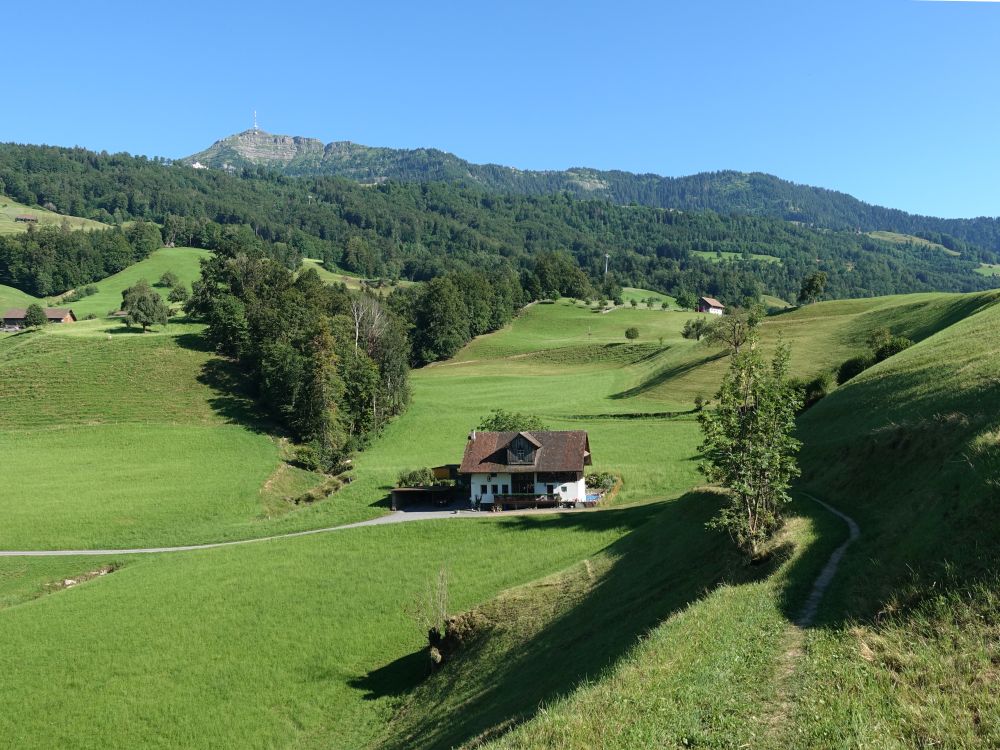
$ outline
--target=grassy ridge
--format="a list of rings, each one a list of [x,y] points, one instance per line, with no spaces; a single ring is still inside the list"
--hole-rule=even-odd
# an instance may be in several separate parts
[[[166,271],[171,271],[190,289],[191,283],[200,277],[199,259],[210,256],[208,251],[194,248],[180,247],[178,248],[163,248],[154,252],[147,258],[114,275],[97,282],[98,292],[70,305],[79,319],[89,315],[103,317],[121,307],[121,294],[124,289],[143,279],[154,285]],[[153,287],[165,298],[170,290],[165,288]]]
[[[90,230],[95,229],[106,229],[110,227],[100,222],[83,218],[58,214],[40,207],[30,207],[19,203],[10,198],[0,195],[0,234],[12,234],[27,231],[29,224],[15,221],[15,217],[19,215],[30,215],[36,217],[38,225],[54,225],[58,226],[67,225],[72,229]]]

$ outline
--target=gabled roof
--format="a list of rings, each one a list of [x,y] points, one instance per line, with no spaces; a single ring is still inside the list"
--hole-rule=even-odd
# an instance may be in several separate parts
[[[75,321],[75,317],[71,309],[57,308],[48,308],[43,309],[48,319],[53,320],[61,320],[68,315],[72,315]],[[3,314],[2,319],[24,319],[27,311],[23,308],[13,308],[6,310]]]
[[[514,473],[583,471],[585,466],[591,463],[588,435],[586,431],[534,431],[530,432],[474,432],[470,435],[459,472],[464,474],[479,473]],[[520,435],[536,446],[533,464],[507,464],[507,449],[511,442]]]
[[[717,308],[724,309],[725,306],[719,301],[713,298],[705,297],[701,297],[699,301],[711,307],[715,307]]]

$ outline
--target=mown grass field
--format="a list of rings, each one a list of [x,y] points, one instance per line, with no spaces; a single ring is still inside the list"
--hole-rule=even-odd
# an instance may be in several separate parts
[[[721,252],[703,251],[693,251],[693,254],[703,258],[712,262],[731,261],[737,261],[744,260],[743,253],[722,251]],[[750,260],[773,263],[782,263],[781,259],[775,256],[755,253],[750,253]]]
[[[951,250],[943,245],[915,236],[886,231],[874,231],[867,234],[876,239],[896,244],[910,244],[937,250],[947,255],[956,256],[960,256],[959,252]]]
[[[0,285],[0,315],[5,310],[9,308],[25,308],[29,305],[35,303],[41,303],[45,302],[34,297],[13,287],[4,285]]]
[[[996,276],[1000,275],[1000,264],[994,264],[980,263],[980,266],[974,271],[979,274],[986,276]]]
[[[356,290],[362,288],[363,279],[359,276],[336,267],[332,269],[328,268],[321,259],[304,258],[302,265],[302,270],[313,269],[318,273],[321,279],[327,283],[343,284],[349,289]],[[395,283],[400,286],[411,286],[416,283],[402,278]]]
[[[110,228],[106,224],[88,219],[58,214],[40,207],[34,208],[21,204],[8,197],[0,195],[0,234],[11,234],[27,231],[28,223],[15,221],[15,217],[19,215],[30,215],[37,218],[37,226],[52,225],[61,226],[65,224],[72,229],[103,229]]]
[[[639,303],[644,305],[649,298],[655,300],[656,307],[661,307],[662,302],[667,302],[671,309],[677,309],[676,298],[661,293],[645,289],[629,287],[624,287],[622,291],[622,300],[628,305],[633,299]]]
[[[989,511],[968,502],[996,489],[996,385],[989,352],[996,350],[996,295],[917,295],[818,304],[769,317],[762,330],[767,348],[781,335],[792,345],[794,373],[807,377],[863,350],[866,333],[880,324],[920,342],[832,394],[802,420],[807,487],[857,515],[866,545],[849,554],[817,627],[801,633],[790,626],[818,569],[847,532],[839,520],[800,497],[767,565],[747,567],[732,553],[728,539],[703,527],[720,500],[688,489],[698,482],[693,396],[712,393],[727,363],[715,350],[678,334],[690,314],[626,308],[603,315],[566,301],[531,307],[507,329],[471,342],[455,359],[413,373],[413,406],[355,461],[355,481],[327,501],[268,520],[256,481],[280,464],[277,445],[227,379],[225,366],[197,346],[196,325],[154,334],[108,335],[106,321],[0,339],[0,390],[15,388],[0,415],[0,441],[22,464],[19,526],[25,542],[45,537],[47,524],[65,534],[106,530],[109,541],[169,534],[258,535],[372,516],[399,470],[459,460],[468,429],[493,407],[530,411],[557,428],[589,429],[596,469],[618,471],[626,481],[615,508],[566,516],[490,517],[363,528],[234,548],[125,559],[123,569],[65,590],[47,584],[95,570],[109,559],[0,560],[0,627],[5,634],[0,701],[22,709],[0,714],[0,735],[22,747],[439,747],[492,741],[500,747],[912,747],[955,721],[956,746],[990,746],[986,718],[996,705],[988,680],[994,620],[976,595],[965,610],[916,600],[873,627],[865,618],[892,594],[906,592],[899,575],[915,560],[939,558],[946,533],[965,548],[964,562],[995,548],[993,537],[968,523]],[[478,611],[477,636],[463,655],[427,682],[422,630],[406,613],[444,566],[450,579],[449,612]],[[247,483],[231,504],[206,494],[158,516],[175,471],[209,484],[232,463]],[[194,444],[183,468],[174,460],[181,428],[225,434],[262,448],[260,464]],[[77,491],[111,473],[114,484],[153,498],[129,532],[114,524],[123,509]],[[147,450],[154,465],[160,465],[146,429],[165,445],[163,473],[116,474],[109,457]],[[53,461],[45,478],[26,467],[55,434],[66,471]],[[951,499],[950,483],[963,478],[960,455],[974,462],[976,479]],[[91,434],[119,426],[122,445],[103,451]],[[953,637],[977,658],[947,661]],[[878,495],[888,465],[900,491]],[[31,517],[31,482],[47,502]],[[630,324],[641,329],[636,343],[623,338]],[[985,581],[991,562],[966,584]],[[910,523],[920,509],[932,511],[922,523]],[[20,383],[35,377],[42,395]],[[55,383],[69,365],[76,378]],[[931,478],[931,491],[910,499]],[[915,430],[897,440],[900,424]]]
[[[177,248],[162,248],[153,252],[149,257],[120,272],[95,283],[99,290],[98,293],[69,304],[79,320],[89,315],[104,317],[120,308],[123,290],[143,279],[154,285],[165,272],[170,271],[177,275],[181,282],[190,289],[192,282],[200,277],[199,259],[209,257],[209,251],[193,248],[179,247]],[[170,289],[153,286],[165,299]]]

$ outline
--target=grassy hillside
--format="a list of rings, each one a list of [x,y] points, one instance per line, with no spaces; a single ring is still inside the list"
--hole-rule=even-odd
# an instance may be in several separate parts
[[[100,292],[70,304],[79,320],[88,315],[103,317],[121,307],[121,294],[124,289],[143,279],[154,285],[167,270],[175,273],[188,288],[200,275],[199,259],[209,256],[208,251],[194,248],[181,247],[177,248],[163,248],[154,252],[147,258],[116,274],[95,283]],[[167,288],[154,287],[165,298],[169,292]]]
[[[717,252],[705,251],[694,251],[694,254],[712,262],[720,262],[724,260],[744,260],[744,255],[739,252],[733,252],[721,251]],[[781,259],[772,255],[754,253],[750,253],[750,260],[754,260],[772,263],[781,263]]]
[[[14,307],[19,308],[25,308],[29,305],[35,303],[44,303],[44,300],[40,300],[16,288],[4,285],[0,285],[0,315],[6,309]]]
[[[440,747],[476,739],[498,748],[764,747],[994,747],[1000,739],[993,716],[1000,715],[1000,699],[995,691],[1000,535],[990,517],[1000,462],[995,353],[1000,312],[995,297],[950,297],[825,304],[769,321],[790,331],[789,320],[812,320],[823,331],[839,318],[839,337],[857,336],[874,317],[925,340],[871,370],[815,406],[802,421],[804,486],[857,518],[863,537],[850,551],[821,612],[819,626],[802,630],[791,625],[822,562],[847,531],[840,521],[800,496],[768,569],[755,571],[726,561],[726,544],[715,548],[699,524],[712,512],[709,498],[692,495],[670,504],[654,522],[607,550],[609,555],[501,597],[478,610],[484,633],[455,663],[408,695],[382,739],[382,747]],[[622,640],[636,645],[623,654]],[[669,546],[651,541],[670,536]]]
[[[677,309],[676,298],[661,293],[645,289],[630,287],[624,287],[622,291],[622,300],[627,304],[634,299],[641,304],[652,297],[656,302],[658,308],[662,302],[667,301],[671,308]]]
[[[28,223],[14,221],[17,215],[30,215],[37,218],[37,225],[47,225],[68,226],[72,229],[107,229],[108,225],[88,219],[60,214],[38,207],[30,207],[17,202],[10,198],[0,195],[0,234],[9,234],[27,231]]]
[[[703,528],[720,500],[688,489],[699,480],[692,460],[699,436],[691,404],[696,393],[711,394],[726,363],[711,348],[679,337],[690,314],[626,308],[604,314],[568,302],[533,306],[505,330],[472,341],[454,360],[416,371],[412,407],[355,463],[356,480],[329,500],[269,521],[261,518],[260,482],[278,464],[278,449],[255,424],[226,379],[226,366],[197,346],[196,326],[154,334],[110,335],[107,321],[0,339],[0,390],[12,389],[0,435],[20,493],[0,534],[20,533],[19,543],[53,539],[158,539],[183,534],[273,533],[376,514],[398,470],[459,459],[467,430],[495,406],[537,414],[554,427],[590,430],[596,469],[619,471],[625,483],[616,508],[562,517],[488,517],[348,530],[244,547],[122,560],[126,566],[67,589],[60,583],[115,561],[0,559],[1,699],[26,710],[0,715],[0,732],[18,746],[444,747],[494,742],[500,747],[909,746],[957,737],[955,745],[989,747],[996,612],[977,588],[994,572],[992,535],[971,522],[987,517],[998,465],[994,352],[996,296],[936,294],[822,303],[773,316],[764,325],[766,346],[780,334],[793,345],[795,374],[806,375],[840,364],[876,324],[921,341],[820,402],[802,421],[807,487],[855,515],[864,531],[859,547],[849,553],[816,629],[791,627],[818,569],[846,533],[842,522],[800,496],[768,563],[748,568],[732,552],[728,540]],[[406,614],[444,567],[448,574],[450,612],[476,611],[468,649],[427,681],[422,628]],[[958,606],[908,593],[946,556],[962,563]],[[29,464],[55,445],[61,461],[42,477]],[[636,325],[640,339],[626,343],[624,329]]]
[[[910,235],[886,231],[874,231],[867,234],[873,238],[897,244],[911,244],[936,250],[951,256],[958,256],[962,254],[950,249],[941,244],[930,241],[923,238]]]

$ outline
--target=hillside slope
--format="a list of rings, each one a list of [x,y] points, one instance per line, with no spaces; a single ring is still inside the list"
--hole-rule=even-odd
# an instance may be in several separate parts
[[[871,301],[866,310],[829,302],[808,311],[828,344],[839,339],[860,348],[868,325],[880,320],[923,340],[911,349],[878,365],[820,402],[801,419],[803,487],[855,516],[862,529],[824,602],[817,627],[802,629],[793,626],[820,565],[847,534],[843,522],[799,494],[768,568],[754,571],[727,557],[729,545],[700,526],[718,502],[695,492],[667,506],[656,520],[584,564],[506,595],[475,611],[476,634],[452,664],[404,697],[394,721],[380,740],[385,748],[469,746],[508,748],[761,747],[996,747],[1000,698],[995,687],[1000,638],[1000,600],[996,595],[1000,562],[1000,526],[994,519],[1000,469],[1000,385],[994,365],[1000,310],[995,295]]]
[[[565,192],[580,197],[604,198],[620,204],[636,203],[654,207],[694,211],[711,210],[721,213],[742,213],[808,223],[836,230],[891,231],[906,234],[943,234],[1000,252],[1000,221],[994,218],[946,219],[909,214],[903,211],[867,204],[845,193],[793,183],[768,174],[725,171],[672,178],[657,175],[579,168],[550,171],[522,170],[494,164],[475,164],[437,148],[399,149],[366,146],[346,141],[324,144],[319,140],[297,136],[275,135],[258,130],[249,130],[219,140],[207,149],[179,160],[224,170],[265,165],[289,175],[334,175],[364,182],[379,182],[387,179],[403,181],[467,181],[493,191],[537,195]]]

